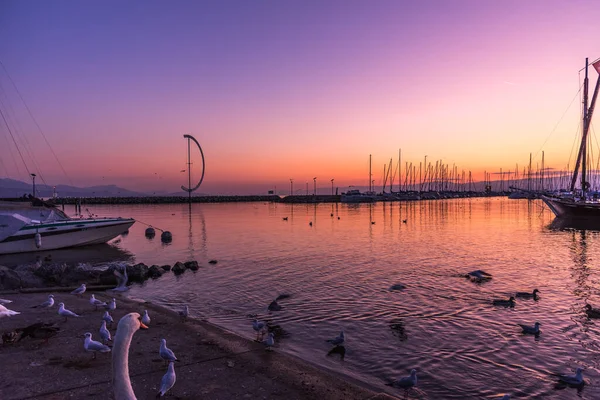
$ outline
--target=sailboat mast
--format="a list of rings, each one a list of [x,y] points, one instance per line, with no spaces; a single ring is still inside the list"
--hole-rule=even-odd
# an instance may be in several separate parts
[[[372,176],[371,167],[372,155],[370,155],[369,160],[369,192],[373,191],[372,190],[371,186],[372,184]]]

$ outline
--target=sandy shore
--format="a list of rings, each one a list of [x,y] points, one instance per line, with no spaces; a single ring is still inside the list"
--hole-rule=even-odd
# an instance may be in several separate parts
[[[117,308],[113,313],[115,323],[110,330],[114,336],[119,318],[128,313],[149,311],[151,319],[150,329],[138,331],[133,338],[129,359],[131,380],[138,399],[151,399],[156,397],[161,379],[166,369],[158,354],[161,338],[165,338],[168,345],[181,361],[175,365],[177,381],[170,394],[178,399],[384,399],[393,397],[348,378],[334,374],[277,351],[267,352],[263,345],[232,334],[203,321],[193,320],[182,322],[176,314],[159,306],[146,303],[142,304],[117,296]],[[25,338],[19,342],[0,344],[0,364],[3,368],[0,383],[0,399],[106,399],[111,398],[111,353],[99,354],[95,360],[83,347],[83,334],[90,331],[97,341],[103,311],[96,311],[89,303],[90,291],[81,298],[61,291],[36,293],[0,294],[0,298],[12,300],[6,307],[23,313],[13,317],[0,319],[0,333],[22,328],[37,322],[54,322],[62,329],[46,343],[37,339]],[[67,308],[82,316],[65,321],[57,313],[58,302],[64,302]],[[50,309],[30,308],[45,301],[49,293],[55,294],[56,305]],[[95,292],[96,297],[105,301],[114,296],[106,292]]]

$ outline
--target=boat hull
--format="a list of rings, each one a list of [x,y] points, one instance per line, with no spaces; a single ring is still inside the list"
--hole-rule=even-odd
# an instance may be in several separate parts
[[[114,238],[124,232],[135,223],[135,219],[127,219],[120,218],[116,219],[73,220],[35,225],[27,225],[14,234],[0,242],[0,254],[6,254],[30,252],[43,251],[82,246],[94,244],[104,243]],[[38,248],[35,237],[36,233],[39,233],[41,237],[41,242]]]
[[[576,202],[570,199],[564,199],[541,196],[541,197],[544,202],[557,217],[562,218],[596,218],[600,219],[600,203],[590,203]]]

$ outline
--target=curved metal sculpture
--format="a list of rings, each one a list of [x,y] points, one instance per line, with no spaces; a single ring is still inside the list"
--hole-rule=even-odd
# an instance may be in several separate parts
[[[186,134],[182,136],[188,140],[188,188],[183,185],[181,187],[182,190],[188,192],[191,200],[191,193],[199,188],[204,178],[205,172],[205,161],[203,151],[199,143],[193,136]],[[193,140],[196,145],[197,145],[201,155],[202,161],[202,173],[201,177],[195,187],[191,187],[191,171],[190,140]]]

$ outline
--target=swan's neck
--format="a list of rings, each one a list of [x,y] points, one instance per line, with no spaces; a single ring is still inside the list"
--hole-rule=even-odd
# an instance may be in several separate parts
[[[136,400],[136,397],[132,388],[129,375],[128,360],[129,349],[134,331],[130,329],[125,325],[118,327],[113,346],[112,353],[112,364],[113,372],[112,381],[115,400]]]

